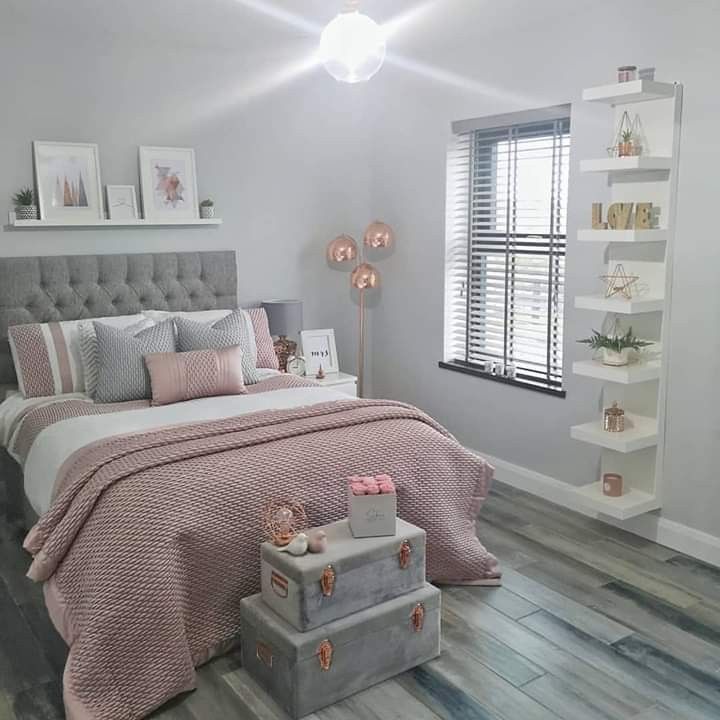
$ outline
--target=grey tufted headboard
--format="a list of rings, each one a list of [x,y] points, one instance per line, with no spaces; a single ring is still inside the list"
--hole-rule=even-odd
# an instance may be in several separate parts
[[[8,329],[10,325],[132,314],[148,309],[182,311],[237,307],[237,277],[235,253],[231,251],[116,255],[94,255],[0,258],[0,384],[15,383],[15,375],[7,341]]]

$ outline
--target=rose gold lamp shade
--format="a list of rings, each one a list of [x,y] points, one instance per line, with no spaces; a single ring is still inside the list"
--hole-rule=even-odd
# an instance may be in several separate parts
[[[327,251],[327,257],[328,261],[337,263],[354,260],[357,257],[358,251],[357,245],[354,239],[348,235],[344,234],[337,237],[328,244]]]
[[[394,240],[394,235],[390,226],[380,221],[375,221],[367,227],[364,236],[364,245],[374,249],[391,247]]]
[[[380,287],[380,274],[372,264],[365,262],[363,255],[364,247],[374,250],[392,247],[394,240],[394,233],[390,226],[380,221],[375,221],[369,225],[364,234],[362,243],[359,248],[354,239],[344,234],[337,237],[328,244],[326,254],[328,262],[340,263],[358,258],[360,263],[351,271],[350,280],[352,288],[358,290],[359,296],[358,310],[359,330],[358,357],[358,395],[363,398],[364,357],[365,335],[365,292]]]

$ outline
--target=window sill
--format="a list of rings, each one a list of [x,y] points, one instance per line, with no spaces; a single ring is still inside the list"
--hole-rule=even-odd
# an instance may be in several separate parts
[[[552,396],[558,398],[566,398],[566,391],[562,390],[555,390],[526,383],[516,379],[490,374],[474,367],[455,362],[439,361],[438,366],[443,369],[449,370],[508,385]]]

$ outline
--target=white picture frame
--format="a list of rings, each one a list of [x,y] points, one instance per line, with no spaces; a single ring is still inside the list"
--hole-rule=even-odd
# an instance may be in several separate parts
[[[152,220],[178,220],[199,219],[199,212],[195,157],[195,151],[190,148],[180,148],[149,146],[139,146],[140,185],[144,219]]]
[[[339,373],[339,362],[336,347],[334,329],[321,329],[319,330],[301,330],[301,337],[302,351],[305,358],[307,375],[316,375],[321,364],[325,373]]]
[[[111,220],[138,220],[138,215],[136,191],[134,185],[106,185],[106,190],[108,217]]]
[[[101,181],[98,144],[89,143],[76,143],[49,141],[33,141],[33,161],[38,204],[41,219],[74,224],[105,219]]]

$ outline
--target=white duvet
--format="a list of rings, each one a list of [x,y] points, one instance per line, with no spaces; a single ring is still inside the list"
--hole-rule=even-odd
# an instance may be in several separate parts
[[[170,425],[218,419],[270,409],[283,409],[310,405],[333,400],[348,399],[347,395],[329,388],[307,387],[285,389],[249,395],[240,395],[205,398],[166,406],[138,409],[114,413],[66,419],[49,426],[39,434],[32,446],[24,470],[24,484],[27,497],[34,510],[41,516],[49,508],[54,484],[60,467],[74,452],[90,443],[121,434],[151,430]],[[7,404],[14,399],[9,397],[0,407],[0,424],[10,425],[11,415],[17,412],[20,404],[27,401],[14,401],[11,413]]]

